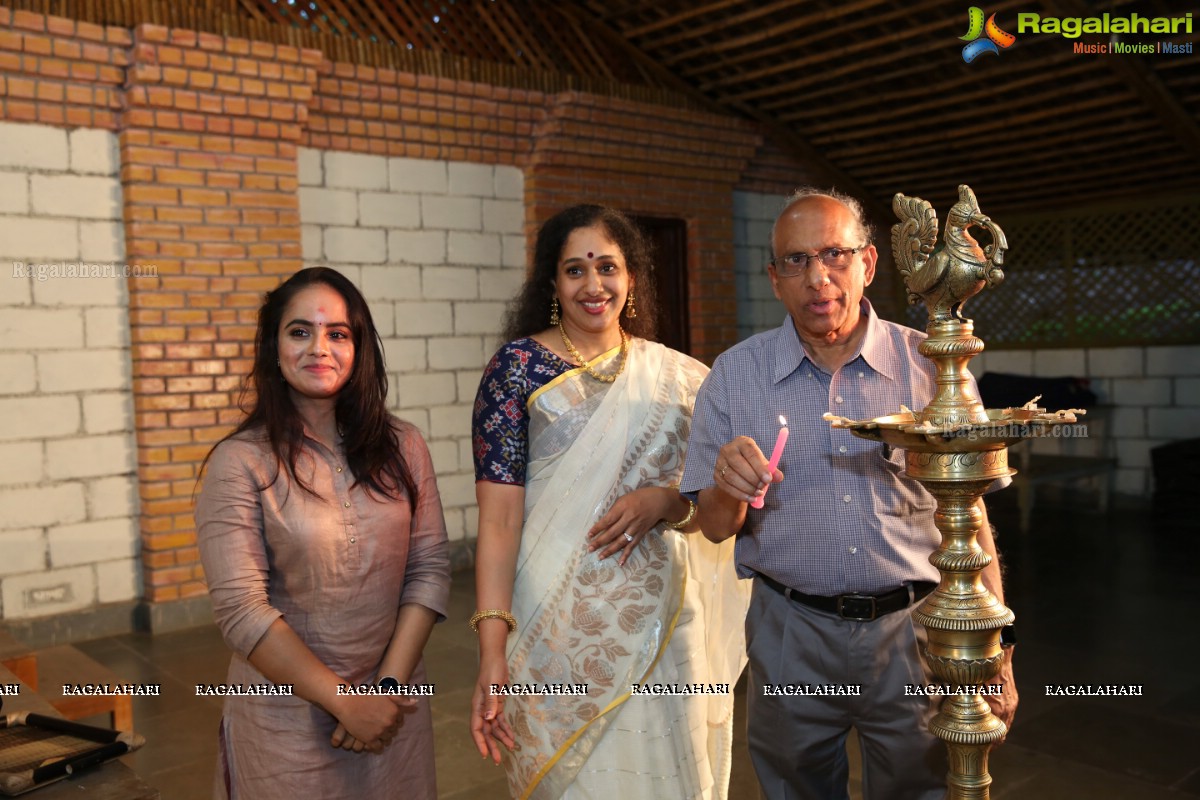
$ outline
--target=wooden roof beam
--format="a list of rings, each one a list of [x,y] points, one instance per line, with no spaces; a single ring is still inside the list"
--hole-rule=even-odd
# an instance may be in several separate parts
[[[905,107],[902,114],[886,109],[873,119],[840,129],[830,130],[809,136],[813,143],[819,147],[838,142],[850,143],[864,139],[872,140],[882,136],[887,137],[919,136],[929,128],[930,115],[924,114],[914,117],[909,113],[920,109]],[[1072,99],[1092,91],[1107,92],[1111,96],[1119,93],[1120,86],[1115,86],[1111,76],[1101,75],[1089,80],[1079,80],[1069,83],[1052,82],[1045,86],[1034,86],[1024,92],[1011,94],[1016,99],[1005,105],[1005,121],[1017,119],[1021,111],[1031,108],[1042,109],[1057,104],[1060,98]],[[958,96],[953,111],[946,107],[944,102],[930,102],[929,107],[937,111],[934,115],[939,126],[954,125],[955,135],[966,135],[978,129],[996,127],[994,122],[979,123],[978,105],[969,103],[973,98]],[[1005,92],[1010,89],[1006,83]]]
[[[987,88],[990,80],[1003,80],[1007,91],[1016,86],[1024,85],[1023,73],[1027,72],[1037,79],[1046,80],[1046,67],[1067,64],[1067,70],[1088,70],[1087,62],[1068,53],[1061,56],[1014,66],[993,61],[977,70],[965,71],[954,78],[945,79],[938,84],[937,100],[928,100],[938,106],[944,105],[943,93],[954,91],[956,101],[984,96],[994,90]],[[805,101],[831,94],[848,96],[827,104],[828,114],[840,118],[826,125],[810,124],[809,131],[815,133],[833,129],[843,121],[839,116],[860,108],[878,109],[880,105],[879,92],[854,92],[856,88],[879,88],[878,76],[873,75],[855,82],[838,82],[816,91],[805,92]],[[886,91],[889,105],[893,107],[903,102],[915,100],[920,102],[905,106],[906,111],[921,107],[932,95],[924,80],[905,89],[896,88],[894,78],[928,69],[925,65],[916,65],[916,69],[889,71],[888,77],[894,80]],[[809,118],[813,115],[806,109],[779,115],[786,123]],[[795,106],[794,100],[759,105],[765,112]],[[965,94],[957,92],[961,87],[986,87],[975,93]]]
[[[711,22],[689,27],[645,44],[647,48],[657,49],[726,29],[772,14],[786,11],[795,7],[795,0],[777,0],[777,2],[758,6],[744,12],[730,16],[725,16]],[[684,14],[695,16],[709,12],[713,7],[709,6],[690,10],[671,18],[664,24],[653,23],[642,28],[625,31],[625,37],[631,39],[646,35],[653,26],[656,30],[681,21]]]
[[[1192,159],[1200,160],[1200,126],[1143,59],[1109,57],[1099,59],[1127,83],[1174,136]],[[1045,0],[1047,10],[1061,17],[1075,16],[1080,17],[1088,16],[1093,10],[1080,0]]]
[[[1013,130],[1004,124],[974,130],[979,136],[968,138],[961,134],[926,136],[909,144],[900,143],[894,140],[885,145],[859,146],[838,153],[839,162],[856,171],[870,171],[871,165],[902,159],[936,158],[950,147],[956,152],[974,151],[984,153],[995,147],[1004,146],[1014,141]],[[1111,120],[1125,120],[1131,115],[1127,107],[1106,104],[1094,98],[1084,108],[1082,103],[1073,105],[1072,112],[1078,116],[1068,117],[1065,112],[1048,121],[1040,121],[1036,130],[1038,136],[1061,131],[1093,127]],[[1081,111],[1091,109],[1098,109],[1088,116],[1082,116]],[[1026,145],[1029,141],[1021,139]]]
[[[733,67],[748,62],[760,63],[764,66],[738,72],[737,81],[749,81],[793,70],[793,62],[786,57],[789,53],[794,55],[798,49],[796,37],[788,37],[785,41],[768,46],[756,47],[746,52],[718,60],[706,59],[695,65],[685,67],[682,71],[685,76],[695,78],[723,67]],[[925,2],[868,17],[858,17],[837,21],[841,24],[815,25],[813,30],[804,31],[804,51],[811,51],[816,43],[826,40],[850,37],[865,28],[931,16],[939,21],[938,27],[952,28],[951,22],[935,13],[926,14],[944,6],[943,0],[923,0]],[[735,82],[728,77],[710,79],[707,85],[718,86]]]
[[[849,14],[867,10],[883,4],[884,0],[856,0],[842,5],[831,5],[813,13],[793,17],[784,22],[756,32],[702,45],[692,49],[670,54],[662,60],[668,66],[700,56],[710,58],[715,54],[747,47],[756,47],[764,41],[805,29],[810,26],[843,18]],[[757,49],[752,55],[757,55]]]

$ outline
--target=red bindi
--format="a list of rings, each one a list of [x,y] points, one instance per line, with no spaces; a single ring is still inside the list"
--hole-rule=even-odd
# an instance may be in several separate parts
[[[588,251],[587,256],[591,260],[594,256],[593,252]]]

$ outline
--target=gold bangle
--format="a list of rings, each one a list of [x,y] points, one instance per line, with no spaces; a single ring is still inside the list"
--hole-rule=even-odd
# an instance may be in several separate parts
[[[689,504],[689,509],[687,514],[683,519],[678,522],[667,522],[668,526],[677,530],[683,530],[693,519],[697,511],[697,504],[691,500],[686,498]]]
[[[516,631],[517,627],[517,623],[516,618],[509,612],[504,610],[494,609],[478,611],[472,616],[469,622],[470,627],[474,632],[478,633],[478,623],[483,620],[491,618],[498,618],[504,620],[508,626],[510,633]]]

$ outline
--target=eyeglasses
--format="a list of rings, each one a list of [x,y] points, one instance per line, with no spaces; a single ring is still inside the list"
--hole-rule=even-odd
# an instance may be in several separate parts
[[[818,260],[830,270],[839,270],[848,267],[852,259],[853,255],[865,249],[865,245],[854,248],[846,248],[834,247],[823,250],[815,254],[796,253],[773,259],[769,262],[775,267],[779,276],[784,277],[794,277],[804,272],[812,260]]]

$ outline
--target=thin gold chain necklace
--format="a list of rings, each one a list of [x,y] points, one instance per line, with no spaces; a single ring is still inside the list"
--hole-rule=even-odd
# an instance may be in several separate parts
[[[596,380],[606,383],[613,383],[622,372],[627,362],[627,337],[622,328],[618,327],[621,337],[620,356],[621,360],[620,365],[615,373],[607,374],[597,373],[581,355],[573,345],[568,337],[561,320],[558,326],[562,340],[568,352],[579,364],[586,373]]]

